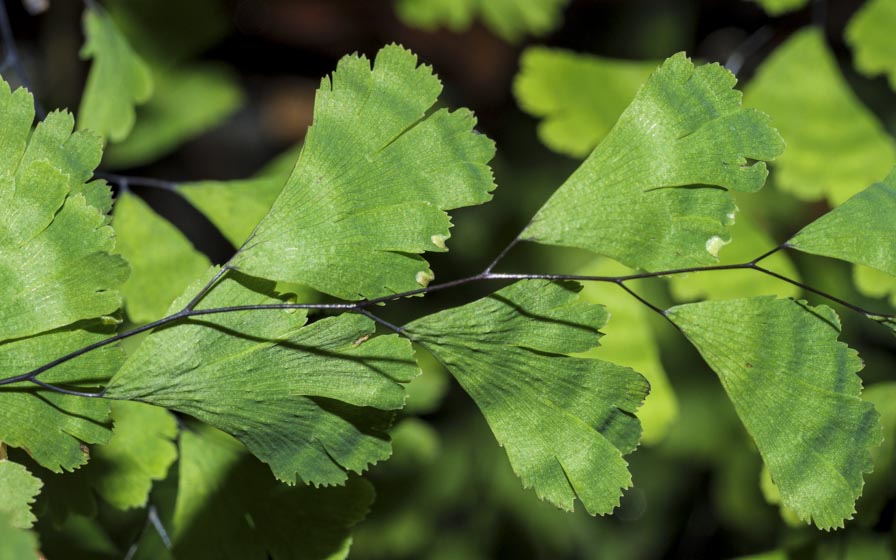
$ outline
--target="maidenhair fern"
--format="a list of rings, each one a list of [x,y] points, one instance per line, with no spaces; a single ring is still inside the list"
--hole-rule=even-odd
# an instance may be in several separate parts
[[[743,293],[665,308],[633,285],[638,280],[676,276],[677,289],[698,298],[717,291],[692,279],[731,270],[814,293],[893,328],[895,316],[861,307],[766,266],[789,249],[858,264],[896,276],[896,172],[849,197],[853,186],[832,186],[828,196],[841,204],[778,245],[751,229],[758,251],[734,262],[718,262],[739,211],[734,196],[748,197],[764,186],[768,163],[780,157],[784,188],[799,157],[799,131],[792,156],[766,113],[743,106],[734,75],[718,64],[695,64],[682,52],[661,63],[639,88],[619,86],[619,114],[591,119],[608,130],[586,130],[572,143],[555,139],[572,125],[551,102],[531,101],[532,111],[558,120],[546,137],[562,151],[581,155],[596,146],[507,249],[478,274],[440,284],[422,254],[449,249],[452,210],[487,203],[495,186],[489,164],[496,151],[469,110],[438,108],[442,86],[433,71],[400,45],[387,45],[373,58],[345,56],[316,92],[313,121],[301,150],[244,183],[193,183],[168,186],[209,216],[238,250],[221,268],[195,250],[179,231],[127,189],[119,189],[110,223],[111,191],[100,176],[126,187],[128,177],[98,173],[104,139],[114,144],[127,138],[139,103],[152,102],[149,72],[107,14],[94,7],[87,13],[85,54],[95,57],[77,122],[57,110],[35,125],[32,94],[0,83],[0,489],[0,547],[24,558],[34,551],[32,506],[44,472],[79,471],[102,498],[119,509],[139,507],[177,459],[179,469],[166,511],[149,514],[168,528],[162,543],[180,558],[327,558],[347,555],[351,527],[363,519],[375,495],[362,473],[391,456],[390,429],[419,370],[412,342],[438,360],[475,402],[524,487],[562,509],[609,515],[633,482],[626,458],[641,442],[640,406],[651,411],[650,387],[669,384],[655,354],[631,361],[599,348],[604,328],[613,333],[614,319],[601,302],[609,289],[631,299],[619,322],[645,341],[644,316],[652,311],[676,327],[715,371],[767,467],[784,506],[820,529],[836,528],[852,517],[882,431],[874,405],[861,399],[860,357],[842,341],[840,319],[831,308],[796,299]],[[560,274],[495,271],[507,253],[523,241],[582,249],[632,267],[621,273],[616,265]],[[497,289],[479,300],[396,325],[377,315],[383,304],[475,283]],[[751,104],[775,112],[775,64],[774,58],[751,86]],[[517,94],[544,100],[536,73],[543,53],[527,54]],[[601,76],[641,77],[646,68],[588,63]],[[819,36],[806,33],[781,49],[818,50]],[[676,407],[673,396],[656,413],[658,434]],[[651,369],[644,375],[613,360]],[[122,306],[133,326],[121,327]]]

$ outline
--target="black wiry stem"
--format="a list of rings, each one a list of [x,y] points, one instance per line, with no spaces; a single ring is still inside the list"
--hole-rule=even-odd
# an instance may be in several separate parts
[[[35,92],[18,51],[8,15],[5,0],[0,0],[0,38],[2,38],[5,51],[5,56],[2,62],[3,69],[12,68],[17,75],[22,86],[30,92],[34,98],[35,113],[39,121],[46,117],[46,111],[36,97]]]
[[[488,274],[492,272],[492,271],[517,244],[521,241],[521,237],[517,236],[509,243],[487,267],[482,274]]]
[[[894,315],[873,313],[859,306],[846,301],[842,299],[806,284],[786,277],[778,273],[759,266],[753,266],[752,268],[762,273],[791,284],[811,293],[818,295],[868,317],[874,317],[889,318]]]
[[[383,319],[369,311],[365,309],[361,308],[356,310],[357,313],[361,314],[399,334],[403,333],[404,327],[398,326]]]
[[[227,273],[230,269],[230,265],[223,265],[220,269],[206,285],[188,302],[183,310],[192,311],[198,304],[209,292]]]
[[[617,285],[633,297],[646,306],[663,317],[668,319],[666,311],[653,304],[635,292],[630,288],[624,284],[624,280],[620,280],[615,284]],[[675,325],[674,323],[671,324]]]
[[[195,317],[236,312],[271,310],[312,309],[330,311],[357,312],[398,333],[403,334],[403,328],[385,321],[369,311],[370,307],[407,298],[471,284],[482,281],[507,280],[536,280],[605,282],[616,284],[649,308],[665,317],[667,312],[648,301],[625,285],[628,281],[684,274],[728,270],[754,270],[818,295],[875,320],[891,322],[896,318],[896,314],[875,313],[826,292],[762,267],[756,264],[786,247],[785,243],[750,261],[738,264],[683,268],[618,276],[599,276],[564,274],[499,273],[487,272],[443,283],[373,299],[355,302],[335,303],[286,303],[241,305],[201,309],[194,308],[200,301],[230,269],[225,265],[188,305],[178,312],[150,323],[96,342],[58,358],[26,373],[1,379],[0,386],[21,382],[31,382],[47,389],[66,394],[88,397],[105,397],[106,389],[96,393],[88,393],[61,388],[38,380],[38,376],[51,369],[94,350],[156,328]]]

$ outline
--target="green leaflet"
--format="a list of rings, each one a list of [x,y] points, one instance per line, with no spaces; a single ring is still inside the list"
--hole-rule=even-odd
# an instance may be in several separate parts
[[[72,470],[88,462],[89,449],[81,443],[106,443],[111,436],[109,403],[103,400],[65,395],[41,389],[27,381],[0,387],[0,440],[11,446],[25,449],[33,459],[51,471]],[[0,371],[9,376],[25,373],[65,354],[108,337],[111,333],[109,327],[87,322],[79,324],[79,330],[62,330],[0,344]],[[122,361],[121,350],[113,346],[106,346],[52,369],[41,375],[40,379],[45,382],[83,391],[95,391],[118,369]]]
[[[85,185],[101,156],[101,143],[95,135],[82,132],[72,134],[73,118],[67,113],[53,112],[37,126],[29,139],[34,112],[31,94],[21,88],[12,94],[4,81],[0,86],[0,116],[5,133],[0,143],[0,302],[0,341],[28,336],[115,311],[121,302],[115,290],[127,277],[128,266],[120,257],[109,254],[114,246],[113,230],[106,226],[104,214],[94,205],[102,199],[97,184]]]
[[[109,147],[104,161],[108,165],[116,167],[131,167],[152,161],[170,152],[186,141],[216,126],[236,111],[244,103],[244,96],[234,75],[229,69],[213,64],[192,64],[170,68],[153,66],[152,73],[156,89],[152,97],[137,113],[137,121],[130,135],[122,142]]]
[[[250,179],[227,181],[204,181],[178,184],[178,191],[194,206],[209,218],[234,247],[242,246],[254,229],[270,210],[290,175],[298,155],[299,150],[290,150],[276,158]]]
[[[408,25],[432,31],[443,25],[456,32],[465,31],[470,27],[474,18],[479,15],[490,29],[505,40],[511,42],[519,42],[527,35],[543,35],[557,27],[561,21],[562,11],[569,0],[396,0],[395,8],[399,17]]]
[[[856,97],[841,74],[820,30],[811,28],[796,33],[763,62],[754,78],[745,89],[745,104],[759,109],[769,114],[787,142],[787,150],[776,163],[774,179],[777,186],[805,200],[827,199],[832,205],[836,206],[889,171],[896,160],[896,144],[873,114]]]
[[[123,192],[115,202],[114,224],[118,249],[131,265],[132,271],[128,280],[121,288],[129,318],[135,323],[147,323],[162,317],[174,299],[182,293],[186,287],[209,268],[210,263],[206,257],[195,249],[187,238],[172,224],[157,214],[139,197],[129,192]]]
[[[178,456],[174,440],[178,433],[177,421],[167,410],[136,402],[119,401],[112,403],[112,414],[114,421],[113,435],[107,444],[96,448],[90,465],[85,469],[91,485],[103,499],[118,509],[126,509],[145,506],[154,481],[163,479]]]
[[[660,358],[659,348],[648,318],[649,309],[632,297],[623,297],[619,287],[608,283],[590,282],[584,285],[580,297],[585,301],[595,303],[606,302],[607,311],[612,319],[601,345],[585,352],[582,357],[596,358],[629,367],[642,374],[650,384],[650,396],[638,410],[638,416],[643,427],[642,443],[649,445],[660,443],[678,417],[678,401],[668,379]],[[619,276],[633,273],[631,269],[605,258],[600,259],[580,270],[578,274],[598,276]]]
[[[612,258],[631,267],[655,270],[715,264],[718,251],[729,238],[726,226],[732,222],[736,208],[726,189],[753,192],[762,187],[767,173],[764,162],[748,163],[747,159],[769,160],[780,154],[784,145],[764,114],[740,108],[740,93],[732,88],[736,78],[718,64],[695,67],[682,52],[668,59],[648,80],[605,139],[538,212],[521,238],[541,243],[584,248]]]
[[[0,462],[0,518],[4,517],[13,527],[26,529],[31,527],[36,520],[31,511],[31,507],[42,486],[42,482],[31,474],[24,466],[3,458]]]
[[[808,4],[809,0],[755,0],[770,16],[779,16],[789,12],[798,10],[804,7]]]
[[[86,39],[80,55],[85,59],[92,58],[94,61],[89,74],[79,109],[79,128],[88,128],[115,142],[123,141],[130,133],[135,121],[135,105],[146,102],[153,93],[153,82],[148,68],[142,59],[133,50],[107,13],[100,7],[93,5],[84,14],[84,31]]]
[[[178,493],[173,522],[174,555],[178,558],[213,558],[226,560],[339,559],[347,557],[351,541],[348,530],[365,516],[374,496],[373,487],[363,479],[353,476],[343,488],[315,488],[308,486],[285,488],[270,477],[266,470],[229,436],[205,426],[194,426],[182,433],[180,440],[181,455]]]
[[[151,60],[167,64],[174,64],[197,55],[211,47],[226,35],[231,24],[231,16],[225,4],[219,0],[192,0],[186,3],[175,0],[105,0],[104,4],[117,25],[135,48]],[[178,17],[170,17],[176,11]]]
[[[830,211],[806,226],[788,241],[788,246],[805,252],[839,259],[868,266],[892,275],[896,275],[896,202],[896,169],[882,182],[876,183],[852,197],[840,206]]]
[[[794,300],[757,297],[681,305],[668,310],[667,315],[684,333],[718,375],[744,425],[753,438],[782,497],[783,503],[802,519],[824,529],[842,527],[844,520],[853,517],[855,500],[862,494],[863,474],[871,469],[870,449],[880,443],[881,437],[878,415],[871,404],[860,400],[861,380],[855,373],[863,366],[856,352],[837,340],[841,327],[837,315],[825,306],[812,307]]]
[[[8,514],[0,512],[0,560],[37,560],[43,557],[38,554],[38,545],[37,536],[32,532],[23,530],[16,527],[12,522]]]
[[[417,66],[416,56],[395,44],[379,50],[372,70],[366,57],[344,56],[331,78],[324,79],[315,99],[314,121],[294,171],[271,210],[231,263],[246,274],[282,281],[305,284],[317,290],[344,299],[371,298],[419,288],[434,277],[425,260],[414,253],[444,251],[451,224],[445,210],[486,202],[494,186],[488,163],[495,151],[492,141],[472,130],[475,120],[469,110],[450,111],[440,109],[427,116],[442,87],[428,66]]]
[[[891,32],[896,25],[896,0],[869,0],[858,10],[850,21],[845,31],[845,38],[854,51],[854,66],[866,76],[888,75],[891,88],[896,89],[896,46],[893,42]]]
[[[366,339],[375,330],[372,320],[353,313],[320,320],[305,327],[304,312],[268,310],[206,315],[155,331],[131,356],[109,384],[109,398],[137,400],[189,414],[235,436],[271,468],[277,478],[293,484],[300,480],[316,484],[342,484],[347,478],[346,471],[362,472],[368,465],[391,455],[387,432],[394,411],[404,406],[405,392],[402,385],[418,374],[410,343],[393,335]],[[225,306],[282,302],[266,294],[273,284],[236,275],[223,279],[196,309],[207,309]],[[183,307],[200,286],[196,282],[171,307],[172,314]],[[201,280],[208,281],[214,272],[214,268]]]
[[[532,47],[525,50],[520,59],[520,71],[514,81],[514,93],[520,107],[529,114],[543,119],[538,128],[539,137],[544,144],[554,151],[575,157],[583,157],[589,154],[611,129],[621,114],[630,103],[641,85],[657,67],[657,62],[639,62],[585,55],[563,50],[541,47]]]
[[[622,490],[632,485],[624,456],[636,447],[642,430],[634,413],[650,389],[646,380],[633,370],[604,361],[569,357],[564,354],[585,351],[595,346],[608,315],[603,307],[577,301],[578,285],[523,280],[471,304],[430,315],[407,325],[406,334],[434,354],[451,372],[482,411],[500,445],[506,449],[511,465],[526,488],[534,488],[539,497],[570,511],[577,496],[591,515],[609,513],[618,505]]]
[[[832,539],[820,542],[816,549],[815,560],[893,560],[894,556],[889,535],[872,532],[855,532],[838,535]]]

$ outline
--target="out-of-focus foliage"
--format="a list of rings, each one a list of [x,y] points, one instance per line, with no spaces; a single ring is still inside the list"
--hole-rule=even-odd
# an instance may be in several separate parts
[[[810,0],[752,0],[759,4],[770,16],[779,16],[803,8],[808,4]]]
[[[798,32],[779,47],[762,63],[755,77],[746,87],[745,104],[768,113],[787,144],[787,149],[775,163],[774,184],[804,200],[826,199],[833,205],[837,205],[887,174],[896,160],[896,143],[869,109],[865,107],[852,91],[842,75],[821,31],[816,29],[807,29]]]
[[[195,426],[181,434],[179,484],[172,524],[173,553],[179,558],[216,558],[238,560],[264,560],[270,558],[318,558],[337,559],[347,557],[351,540],[348,530],[363,518],[374,497],[373,488],[364,480],[352,477],[345,486],[334,488],[315,488],[309,485],[289,489],[271,478],[267,470],[251,458],[237,442],[225,434],[204,426]]]
[[[168,153],[184,142],[220,124],[243,104],[244,98],[236,77],[227,67],[193,59],[218,41],[228,31],[229,23],[222,3],[217,0],[197,0],[184,4],[168,0],[161,2],[142,0],[110,0],[107,11],[88,12],[88,41],[85,45],[85,53],[100,50],[109,61],[103,66],[97,60],[89,78],[99,85],[85,91],[82,113],[87,102],[97,110],[80,115],[82,127],[109,133],[110,145],[105,156],[106,166],[125,167],[147,163]],[[123,97],[128,90],[139,105],[135,113],[133,104],[111,105],[100,96],[111,85],[116,85]],[[103,122],[89,116],[98,112],[106,117]],[[101,38],[106,40],[102,49],[93,45]],[[176,12],[178,17],[167,15]]]
[[[207,181],[183,183],[178,186],[179,192],[207,216],[235,248],[239,248],[244,243],[261,220],[269,211],[282,190],[294,167],[298,152],[290,150],[278,157],[249,179],[229,181]]]
[[[165,478],[169,468],[177,458],[176,446],[173,441],[178,435],[178,427],[173,415],[165,410],[137,402],[120,401],[112,403],[113,435],[107,444],[97,448],[91,461],[86,470],[91,485],[104,500],[113,506],[121,510],[145,506],[151,489],[154,482]]]
[[[115,203],[114,222],[118,249],[131,265],[131,274],[128,280],[121,288],[130,320],[136,323],[146,323],[161,318],[172,302],[198,276],[204,273],[210,266],[208,259],[196,250],[178,229],[160,216],[138,197],[130,192],[122,192]],[[144,243],[148,239],[153,239],[153,244]]]
[[[587,156],[610,130],[646,79],[656,68],[657,64],[652,62],[629,61],[577,54],[569,51],[532,46],[520,56],[520,70],[514,81],[514,94],[521,108],[536,117],[542,118],[538,131],[542,142],[555,151],[577,157]]]
[[[122,142],[110,146],[105,160],[108,165],[119,167],[129,167],[150,161],[165,154],[187,139],[194,137],[218,124],[233,113],[245,101],[234,76],[227,68],[211,64],[193,66],[166,68],[157,67],[153,71],[153,78],[157,91],[138,111],[136,124],[131,134]]]
[[[135,105],[145,103],[151,96],[153,89],[153,81],[146,63],[135,53],[107,13],[101,8],[94,6],[87,10],[84,16],[85,44],[81,52],[82,58],[92,58],[93,62],[78,113],[79,119],[79,128],[86,128],[99,133],[113,142],[121,141],[129,135],[135,123]]]
[[[896,276],[891,275],[876,269],[860,265],[854,266],[854,280],[857,288],[863,293],[871,297],[882,298],[890,297],[891,305],[896,306]]]
[[[478,17],[494,32],[507,41],[518,42],[528,35],[542,35],[554,29],[562,19],[562,11],[569,0],[395,0],[395,8],[398,15],[406,24],[428,30],[432,30],[444,26],[456,32],[464,31],[470,27],[474,19]]]
[[[888,76],[892,88],[896,90],[896,47],[892,40],[891,30],[896,26],[896,0],[868,0],[850,21],[845,35],[854,52],[854,63],[857,70],[869,76],[876,76],[882,74]]]

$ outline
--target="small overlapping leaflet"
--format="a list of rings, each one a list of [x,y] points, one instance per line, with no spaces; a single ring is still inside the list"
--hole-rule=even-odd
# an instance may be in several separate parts
[[[527,35],[542,35],[552,30],[560,24],[562,17],[562,11],[569,0],[396,0],[396,13],[408,25],[432,31],[440,27],[446,27],[452,31],[459,32],[467,30],[478,15],[491,30],[507,41],[514,42],[520,41]]]
[[[892,88],[896,90],[896,45],[892,40],[892,30],[896,25],[896,0],[870,0],[862,5],[849,22],[845,31],[845,38],[854,51],[853,58],[856,69],[868,76],[887,75]]]
[[[26,529],[31,527],[36,520],[31,510],[34,500],[43,485],[41,481],[35,477],[23,466],[4,458],[0,460],[0,515],[5,515],[13,527]]]
[[[240,247],[271,208],[289,178],[299,153],[299,149],[291,149],[275,158],[251,178],[239,180],[223,181],[205,181],[182,183],[177,186],[178,192],[207,217],[234,247]]]
[[[81,58],[93,58],[93,63],[85,87],[78,114],[78,127],[93,130],[113,142],[124,140],[132,130],[136,117],[134,106],[147,101],[153,93],[153,83],[149,69],[137,53],[133,50],[108,14],[100,6],[92,5],[84,14],[84,29],[86,40],[81,52]]]
[[[840,330],[839,317],[826,306],[811,307],[804,302],[770,297],[755,297],[735,300],[711,301],[677,306],[668,310],[667,315],[683,332],[718,375],[742,422],[755,441],[774,482],[780,490],[783,503],[803,520],[824,530],[839,527],[855,513],[855,502],[862,492],[863,474],[872,468],[870,449],[881,443],[881,431],[878,414],[871,404],[860,399],[861,381],[856,374],[863,365],[856,352],[837,340]]]
[[[113,224],[116,233],[118,249],[131,265],[132,271],[128,280],[121,288],[130,321],[137,323],[147,323],[162,317],[170,305],[196,278],[204,273],[210,266],[208,258],[197,250],[178,228],[159,215],[147,204],[132,192],[123,192],[116,199]]]
[[[805,200],[827,199],[832,205],[838,205],[887,173],[896,161],[896,143],[877,118],[854,93],[843,76],[821,30],[813,27],[795,33],[765,60],[745,89],[745,104],[769,114],[787,142],[787,150],[775,164],[774,182],[776,186]]]
[[[181,452],[177,499],[171,524],[173,551],[177,558],[216,558],[224,560],[258,560],[295,558],[305,560],[341,559],[347,557],[351,542],[350,529],[365,517],[374,497],[373,487],[365,480],[353,475],[344,487],[318,488],[307,486],[288,488],[272,479],[264,467],[248,454],[238,442],[225,434],[205,426],[191,425],[180,437]]]
[[[229,68],[211,63],[200,63],[169,68],[156,64],[151,66],[154,88],[153,96],[138,109],[136,123],[126,139],[107,148],[104,164],[117,167],[133,167],[153,161],[173,151],[187,141],[219,125],[240,108],[245,99],[236,76]]]
[[[868,266],[896,276],[896,170],[893,170],[883,181],[877,182],[806,226],[787,242],[788,246],[805,252],[839,259]]]
[[[613,127],[620,115],[631,102],[640,87],[657,67],[657,62],[633,61],[600,57],[544,47],[533,47],[525,50],[520,59],[520,71],[514,81],[514,93],[520,107],[529,114],[543,119],[537,128],[541,141],[552,150],[575,157],[586,157]]]
[[[736,81],[732,74],[717,64],[695,67],[682,52],[666,60],[660,68],[653,73],[603,141],[537,213],[521,238],[539,243],[585,248],[633,267],[652,271],[717,263],[718,250],[730,239],[727,226],[733,221],[736,207],[727,189],[754,193],[763,186],[767,173],[765,162],[780,154],[784,145],[765,114],[741,107],[741,93],[733,89]]]
[[[444,251],[450,223],[446,210],[487,202],[494,185],[488,162],[495,154],[491,140],[473,130],[475,119],[468,110],[437,110],[428,115],[442,88],[429,66],[417,66],[416,56],[394,44],[380,50],[372,67],[364,56],[344,56],[332,76],[324,79],[315,99],[314,119],[293,173],[270,211],[231,263],[250,275],[286,282],[300,283],[336,297],[353,300],[376,297],[423,287],[434,277],[425,260],[417,254],[427,251]]]
[[[405,404],[404,384],[418,374],[410,343],[394,335],[373,337],[374,323],[364,316],[349,313],[305,325],[305,312],[293,310],[265,310],[210,314],[159,329],[144,341],[110,382],[107,397],[136,400],[189,414],[238,438],[257,457],[269,464],[276,477],[288,483],[336,484],[345,482],[348,471],[361,472],[370,464],[389,457],[391,451],[387,431],[395,411]],[[234,273],[218,283],[196,309],[209,309],[235,305],[283,303],[271,295],[273,284]],[[198,282],[172,304],[171,314],[181,309],[200,288]],[[214,268],[202,280],[203,284],[213,276]]]
[[[0,369],[5,377],[24,374],[65,354],[113,334],[113,322],[98,318],[115,312],[121,304],[116,290],[128,275],[128,264],[114,254],[114,236],[105,213],[111,204],[111,194],[102,182],[88,182],[101,156],[101,140],[88,132],[71,133],[75,122],[69,113],[53,112],[31,132],[34,113],[32,96],[22,88],[12,93],[6,82],[0,82],[0,118],[4,132],[0,145],[0,302]],[[98,399],[87,399],[51,392],[26,382],[0,387],[0,442],[25,449],[39,464],[55,472],[74,469],[86,462],[88,451],[84,443],[102,443],[109,439],[109,405]],[[40,380],[86,391],[94,390],[111,376],[120,363],[118,350],[109,346],[47,372]]]
[[[564,509],[572,510],[577,496],[591,515],[609,513],[617,506],[623,490],[631,485],[631,477],[623,456],[636,448],[642,429],[634,414],[650,389],[645,379],[633,370],[601,360],[571,357],[566,354],[586,351],[595,346],[608,315],[604,307],[577,300],[578,285],[524,280],[470,304],[428,316],[408,324],[404,332],[443,362],[482,411],[500,445],[506,449],[512,467],[526,488],[533,488],[539,496]]]
[[[104,500],[118,509],[127,509],[145,506],[154,481],[164,479],[170,467],[177,458],[177,449],[173,440],[178,436],[178,427],[174,416],[164,409],[137,402],[125,401],[112,402],[112,414],[114,422],[113,436],[107,444],[98,447],[94,452],[91,462],[84,471],[91,485]]]

